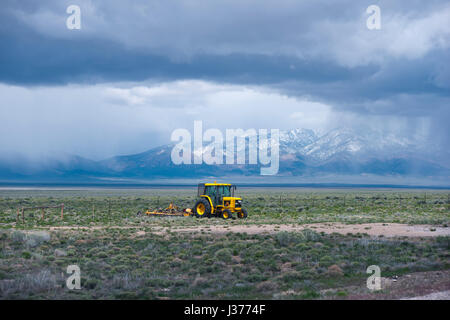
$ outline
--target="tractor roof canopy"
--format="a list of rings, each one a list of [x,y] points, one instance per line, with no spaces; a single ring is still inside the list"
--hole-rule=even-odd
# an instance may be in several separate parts
[[[234,191],[236,188],[236,186],[232,184],[222,183],[202,183],[198,185],[198,196],[204,195],[213,196],[217,195],[224,196],[234,196]]]
[[[203,185],[208,186],[230,186],[233,184],[223,183],[206,183]]]

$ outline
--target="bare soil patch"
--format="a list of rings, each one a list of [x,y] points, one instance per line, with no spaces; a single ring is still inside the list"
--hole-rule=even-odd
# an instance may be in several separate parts
[[[366,234],[370,236],[397,237],[409,237],[414,238],[444,236],[450,236],[450,228],[430,225],[413,225],[393,223],[377,223],[347,224],[331,222],[329,223],[319,223],[295,225],[293,224],[261,224],[257,225],[253,224],[245,225],[217,225],[186,227],[177,228],[155,227],[153,233],[162,234],[168,231],[175,232],[195,233],[200,231],[216,234],[221,234],[231,232],[254,234],[271,234],[281,232],[300,232],[307,229],[313,230],[317,232],[323,232],[327,234],[335,233],[344,234]],[[99,230],[107,228],[114,229],[139,229],[144,226],[57,226],[48,228],[50,231],[61,230]],[[141,232],[138,236],[143,236]]]
[[[436,292],[432,293],[428,294],[428,295],[402,299],[403,300],[450,300],[450,290],[446,290],[448,291]]]
[[[330,223],[315,223],[313,224],[305,224],[301,225],[283,224],[257,225],[212,225],[205,229],[205,226],[171,229],[172,232],[197,232],[202,229],[207,232],[214,233],[220,233],[237,232],[251,234],[262,234],[266,233],[270,234],[284,231],[287,232],[297,232],[309,229],[319,232],[323,232],[329,234],[333,233],[346,234],[350,233],[355,234],[359,233],[371,236],[398,237],[425,237],[450,236],[450,228],[446,227],[441,227],[429,225],[413,225],[390,223],[376,223],[354,224]],[[159,232],[163,232],[166,229],[163,229]]]
[[[359,299],[379,299],[426,300],[449,299],[450,287],[450,270],[443,270],[441,271],[437,271],[417,272],[393,278],[382,278],[382,290],[373,292],[370,292],[364,285],[358,288],[354,287],[344,288],[340,288],[339,290],[344,290],[350,293],[343,299],[348,299],[352,300]]]

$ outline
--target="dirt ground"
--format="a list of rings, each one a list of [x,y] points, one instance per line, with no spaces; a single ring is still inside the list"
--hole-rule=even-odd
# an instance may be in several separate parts
[[[387,299],[391,300],[395,299],[408,300],[450,300],[450,270],[444,270],[440,271],[417,272],[408,274],[398,277],[382,278],[381,285],[381,290],[371,293],[367,293],[367,288],[363,287],[357,287],[339,288],[340,291],[346,291],[350,293],[342,299],[349,299],[353,300],[358,299]]]
[[[307,229],[313,230],[317,232],[323,232],[327,234],[335,233],[344,234],[366,234],[370,236],[397,237],[409,237],[414,238],[444,236],[450,236],[450,228],[446,227],[427,225],[412,225],[393,223],[375,223],[353,224],[331,223],[320,223],[296,225],[290,224],[231,225],[216,225],[192,227],[180,227],[168,228],[155,226],[153,233],[162,234],[170,230],[172,232],[186,232],[186,233],[203,231],[216,234],[235,232],[251,234],[270,234],[284,231],[289,232],[298,232]],[[130,229],[140,229],[140,226],[110,226],[106,227],[98,226],[87,227],[69,226],[62,226],[60,227],[50,227],[49,231],[60,230],[75,230],[79,229],[92,230],[97,230],[107,228]],[[142,231],[138,231],[136,235],[141,237],[146,233]]]
[[[405,298],[401,300],[450,300],[450,290],[446,290],[448,291],[437,292],[431,293],[427,295],[423,296],[416,297],[410,298]]]
[[[228,226],[224,225],[217,226],[180,228],[169,229],[173,232],[196,232],[200,230],[213,233],[219,233],[236,232],[252,234],[274,233],[283,231],[292,232],[301,231],[306,229],[310,229],[318,232],[346,234],[350,233],[354,234],[359,233],[364,233],[370,236],[399,237],[425,237],[446,236],[450,236],[450,228],[427,225],[412,225],[389,223],[376,223],[354,224],[330,223],[314,223],[316,224],[293,225],[289,224],[253,225],[232,225]],[[162,228],[157,231],[161,233],[168,230]]]

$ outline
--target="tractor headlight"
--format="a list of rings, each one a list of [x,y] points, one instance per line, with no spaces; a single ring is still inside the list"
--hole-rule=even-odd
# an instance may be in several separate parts
[[[237,207],[241,207],[242,205],[242,201],[240,200],[236,200],[235,206]]]

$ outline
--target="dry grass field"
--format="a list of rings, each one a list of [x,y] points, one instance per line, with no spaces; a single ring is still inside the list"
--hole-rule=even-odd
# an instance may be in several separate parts
[[[225,220],[213,218],[137,216],[138,211],[167,207],[171,201],[183,208],[191,207],[195,200],[195,189],[160,188],[156,189],[8,190],[0,190],[0,298],[8,299],[394,299],[428,295],[450,290],[449,244],[450,228],[449,192],[436,190],[258,188],[242,188],[237,190],[249,212],[248,219]],[[382,290],[372,291],[366,287],[366,268],[378,264],[382,273]],[[70,290],[66,287],[67,265],[79,265],[81,273],[81,290]],[[47,209],[43,220],[39,209],[26,211],[24,221],[17,219],[17,209],[23,207],[53,206],[64,203],[64,219],[60,217],[60,209]]]

